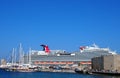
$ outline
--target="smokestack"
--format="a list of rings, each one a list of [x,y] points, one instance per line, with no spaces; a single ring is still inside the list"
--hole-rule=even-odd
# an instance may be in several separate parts
[[[45,53],[50,53],[50,50],[48,46],[43,44],[41,46],[43,47],[43,51],[47,52]]]

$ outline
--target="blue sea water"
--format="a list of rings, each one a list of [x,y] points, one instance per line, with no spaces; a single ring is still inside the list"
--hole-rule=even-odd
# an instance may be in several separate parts
[[[99,75],[87,75],[83,74],[71,73],[61,73],[47,72],[32,72],[34,73],[28,72],[30,73],[22,72],[23,73],[17,72],[13,72],[1,71],[0,69],[0,78],[120,78],[120,77],[116,76],[118,77],[113,76],[109,76]]]

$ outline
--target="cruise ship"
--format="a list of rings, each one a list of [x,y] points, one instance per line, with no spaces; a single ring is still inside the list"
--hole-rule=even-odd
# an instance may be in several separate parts
[[[43,49],[42,51],[34,50],[30,50],[30,53],[28,57],[26,54],[25,59],[25,61],[26,63],[31,62],[31,64],[36,65],[43,66],[58,65],[68,65],[70,66],[80,64],[78,63],[85,64],[91,64],[91,58],[104,55],[114,55],[117,53],[113,51],[112,51],[108,48],[101,48],[99,47],[95,44],[94,44],[90,46],[80,46],[80,51],[76,52],[72,52],[72,53],[67,52],[64,50],[50,50],[48,46],[46,45],[40,45],[44,48]]]

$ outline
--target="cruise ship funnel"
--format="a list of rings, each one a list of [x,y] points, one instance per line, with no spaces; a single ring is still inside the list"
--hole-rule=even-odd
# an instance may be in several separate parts
[[[39,45],[43,47],[43,51],[47,52],[45,53],[50,53],[50,50],[48,46],[43,44],[41,45]]]

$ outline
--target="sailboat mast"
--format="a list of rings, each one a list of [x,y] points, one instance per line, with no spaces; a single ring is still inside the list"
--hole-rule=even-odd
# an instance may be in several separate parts
[[[14,50],[14,61],[15,65],[17,60],[16,59],[16,47]]]
[[[14,63],[14,49],[13,47],[12,56],[12,66]]]
[[[31,48],[29,48],[29,64],[31,64]]]
[[[19,56],[20,54],[19,58],[19,62],[20,66],[22,64],[24,64],[24,55],[21,43],[20,42],[19,52]]]

